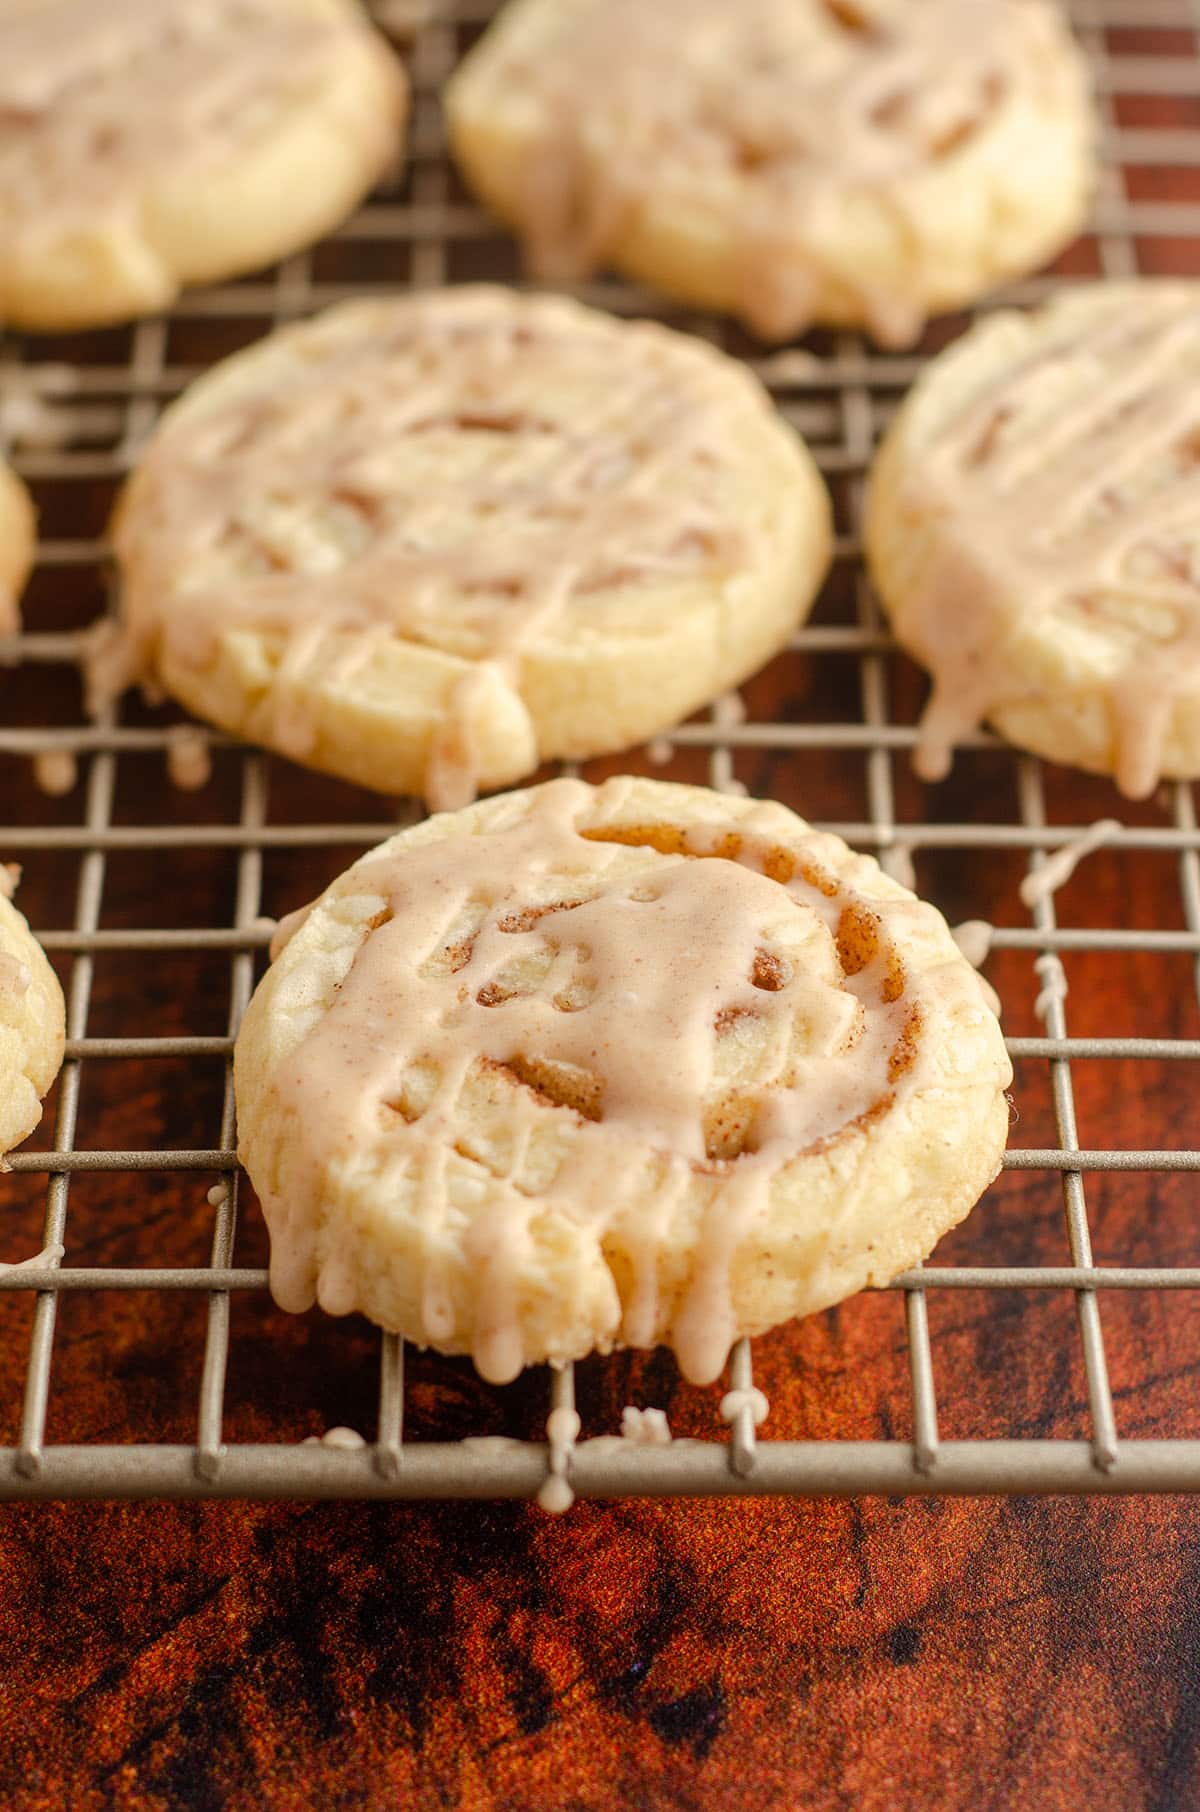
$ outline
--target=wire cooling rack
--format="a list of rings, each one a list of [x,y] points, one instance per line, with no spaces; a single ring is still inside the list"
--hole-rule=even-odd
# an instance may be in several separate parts
[[[776,1439],[757,1432],[749,1396],[733,1398],[724,1436],[710,1392],[709,1437],[647,1446],[604,1430],[567,1451],[503,1432],[495,1405],[481,1436],[406,1440],[406,1349],[395,1336],[356,1333],[374,1371],[374,1436],[353,1447],[301,1443],[265,1399],[242,1405],[230,1433],[231,1315],[250,1297],[268,1314],[265,1271],[243,1255],[262,1230],[252,1209],[234,1241],[239,1197],[229,1052],[268,935],[260,915],[295,905],[405,818],[370,797],[212,737],[215,781],[195,794],[169,789],[160,774],[178,727],[134,701],[95,721],[82,714],[76,675],[83,627],[104,600],[103,524],[112,496],[163,404],[211,362],[286,320],[345,296],[517,272],[512,246],[459,188],[445,157],[436,91],[491,9],[464,1],[420,28],[409,53],[416,98],[408,171],[328,242],[261,278],[188,294],[169,317],[70,341],[0,338],[0,429],[39,502],[44,537],[25,622],[0,676],[0,855],[26,865],[22,897],[67,983],[69,1047],[38,1148],[16,1152],[0,1201],[0,1256],[13,1259],[38,1214],[46,1248],[65,1247],[65,1261],[0,1272],[0,1310],[15,1399],[0,1422],[0,1496],[529,1496],[563,1470],[579,1495],[1200,1490],[1200,1440],[1121,1435],[1102,1319],[1116,1295],[1200,1290],[1200,1267],[1094,1262],[1088,1196],[1116,1172],[1136,1215],[1161,1213],[1164,1178],[1200,1169],[1174,1114],[1155,1120],[1156,1099],[1179,1101],[1200,1055],[1200,839],[1191,787],[1175,784],[1144,808],[1120,807],[1107,784],[1065,775],[977,735],[944,788],[921,789],[907,768],[922,685],[891,645],[856,560],[858,491],[874,440],[924,359],[964,323],[937,323],[917,355],[878,354],[853,334],[815,335],[802,348],[765,353],[728,324],[676,310],[623,282],[594,282],[583,297],[623,313],[659,314],[747,357],[813,447],[835,493],[840,529],[836,571],[813,621],[743,697],[744,713],[723,703],[621,765],[777,795],[899,870],[908,863],[950,916],[995,918],[993,976],[1024,1035],[1010,1038],[1029,1127],[1044,1092],[1042,1143],[1013,1144],[998,1191],[1019,1187],[1018,1203],[1061,1199],[1062,1263],[972,1263],[936,1262],[890,1286],[903,1299],[905,1403],[882,1412],[871,1438]],[[1092,229],[1051,275],[1018,285],[1002,300],[1032,302],[1071,278],[1200,269],[1200,0],[1075,0],[1072,18],[1093,61],[1103,114],[1105,171]],[[1016,1301],[1019,1326],[1048,1295],[1074,1303],[1075,1328],[1057,1323],[1081,1365],[1081,1427],[1068,1438],[1032,1433],[1015,1409],[985,1440],[940,1429],[931,1314],[970,1291]],[[189,1325],[195,1391],[167,1417],[176,1439],[142,1438],[124,1400],[83,1439],[55,1439],[56,1394],[107,1374],[98,1322],[71,1327],[74,1302],[117,1295],[159,1328]],[[1109,878],[1021,909],[1015,884],[1102,813],[1122,812],[1106,850],[1080,872]],[[92,1262],[80,1192],[97,1178],[134,1228],[124,1263]],[[144,1080],[163,1061],[210,1078],[200,1093],[211,1143],[172,1144],[169,1098],[190,1085]],[[161,1203],[176,1203],[193,1172],[209,1256],[170,1263]],[[1127,1079],[1104,1092],[1104,1144],[1081,1143],[1075,1107],[1081,1065]],[[1127,978],[1122,1020],[1140,1035],[1069,1031],[1095,1022],[1089,989],[1101,975]],[[1137,874],[1174,869],[1175,925],[1139,923]],[[527,1436],[575,1399],[574,1373],[535,1374]],[[756,1364],[745,1341],[731,1356],[730,1384],[748,1393]],[[157,1002],[157,1031],[128,1025],[122,1002]],[[203,965],[201,981],[176,992],[170,965],[183,958]],[[417,1356],[435,1393],[463,1369]],[[347,1325],[315,1318],[332,1355]],[[166,1342],[140,1364],[174,1376]],[[29,773],[36,762],[63,797],[35,791]],[[186,894],[193,923],[174,922],[171,904]]]

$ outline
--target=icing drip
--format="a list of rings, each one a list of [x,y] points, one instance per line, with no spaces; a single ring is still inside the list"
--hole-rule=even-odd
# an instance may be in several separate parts
[[[653,1408],[642,1409],[628,1405],[623,1409],[621,1421],[621,1439],[635,1445],[646,1446],[665,1446],[671,1444],[672,1437],[667,1416],[661,1409]]]
[[[33,758],[33,772],[36,783],[42,791],[51,796],[64,796],[75,788],[77,780],[77,763],[75,755],[68,749],[42,751]]]
[[[274,0],[125,0],[97,5],[96,0],[41,0],[37,4],[0,9],[0,238],[51,236],[138,208],[152,173],[233,159],[240,143],[260,136],[276,111],[300,104],[352,23]]]
[[[575,1446],[581,1429],[581,1422],[576,1410],[561,1405],[552,1411],[547,1422],[547,1438],[549,1446],[548,1475],[537,1495],[537,1502],[544,1511],[555,1515],[565,1513],[574,1501],[574,1494],[567,1477],[571,1453]]]
[[[750,1410],[753,1423],[756,1428],[764,1423],[769,1413],[769,1403],[764,1393],[756,1387],[745,1389],[735,1389],[725,1393],[720,1403],[719,1414],[724,1421],[731,1423],[746,1409]]]
[[[504,663],[485,662],[467,672],[452,688],[445,719],[434,733],[427,759],[424,781],[424,796],[431,812],[454,811],[473,802],[477,793],[477,770],[473,734],[473,712],[481,689],[487,685],[490,672],[504,673]]]
[[[538,34],[485,44],[489,89],[530,92],[539,111],[540,142],[527,148],[524,186],[516,206],[531,269],[549,283],[577,282],[620,251],[646,217],[712,215],[737,223],[738,309],[764,338],[784,339],[808,327],[825,280],[853,295],[876,337],[888,344],[909,344],[921,330],[921,311],[839,255],[839,220],[867,197],[883,199],[913,263],[921,261],[929,229],[913,183],[987,128],[1014,81],[1050,81],[1061,53],[1040,10],[993,0],[966,6],[959,0],[866,0],[854,5],[824,0],[579,0],[560,7]]]
[[[21,865],[14,863],[0,864],[0,898],[11,901],[20,883],[22,872]]]
[[[917,880],[913,856],[913,845],[902,842],[898,842],[881,849],[879,857],[880,866],[888,875],[910,891],[917,892]]]
[[[1046,953],[1035,959],[1034,968],[1044,984],[1034,1003],[1036,1017],[1046,1020],[1055,1004],[1062,1005],[1068,996],[1068,984],[1064,968],[1059,957],[1053,953]]]
[[[316,1444],[331,1449],[350,1451],[364,1448],[367,1444],[365,1438],[354,1429],[344,1426],[336,1426],[327,1430],[321,1436],[313,1435],[305,1437],[301,1444],[306,1445]]]
[[[212,768],[208,737],[203,731],[186,726],[171,731],[167,747],[167,763],[169,776],[173,784],[182,790],[193,791],[203,789],[211,777]]]
[[[12,1263],[4,1262],[0,1264],[0,1271],[9,1272],[27,1270],[39,1270],[56,1266],[65,1255],[65,1246],[56,1242],[48,1245],[39,1252],[28,1259]]]
[[[1108,305],[1086,313],[1065,304],[1025,326],[1009,320],[1019,354],[977,381],[951,421],[930,432],[904,493],[907,506],[930,522],[934,550],[903,613],[904,640],[934,676],[913,765],[923,778],[937,780],[948,772],[954,744],[996,708],[1042,697],[1029,673],[1022,640],[1029,623],[1079,646],[1081,667],[1096,674],[1110,715],[1117,784],[1130,797],[1146,797],[1158,782],[1175,700],[1200,688],[1200,291],[1185,286],[1148,284],[1135,294],[1122,287]]]
[[[970,919],[952,928],[952,935],[959,949],[973,968],[979,969],[989,954],[995,927],[988,921],[980,919]]]
[[[1022,880],[1019,891],[1022,903],[1029,908],[1050,897],[1070,879],[1081,860],[1119,836],[1122,830],[1121,822],[1107,818],[1095,822],[1086,832],[1072,842],[1063,845]]]
[[[281,351],[219,400],[169,415],[150,445],[118,523],[116,541],[125,576],[123,645],[98,634],[90,664],[94,703],[159,658],[195,670],[212,662],[225,632],[252,629],[280,649],[270,700],[270,740],[302,760],[317,738],[311,695],[317,683],[344,684],[390,639],[438,649],[453,657],[439,728],[427,749],[426,794],[438,810],[468,802],[476,792],[472,724],[484,689],[506,691],[522,721],[530,720],[518,693],[524,662],[565,628],[565,613],[603,615],[623,587],[717,579],[746,560],[751,530],[735,519],[736,435],[741,407],[761,418],[762,396],[752,384],[731,393],[729,365],[653,324],[619,325],[553,301],[470,287],[330,313],[277,339]]]
[[[951,929],[951,935],[966,960],[978,971],[988,956],[995,928],[989,921],[972,918]],[[977,978],[981,994],[988,1008],[999,1018],[1002,1010],[1000,997],[987,979],[980,974]]]
[[[737,832],[622,825],[618,788],[597,822],[588,786],[562,779],[531,794],[523,818],[467,835],[418,843],[359,865],[357,893],[382,901],[331,1004],[273,1078],[277,1107],[293,1130],[301,1182],[272,1224],[271,1288],[285,1309],[349,1306],[337,1255],[322,1242],[322,1176],[382,1137],[430,1232],[422,1328],[404,1331],[436,1342],[449,1332],[437,1253],[452,1257],[454,1240],[438,1236],[453,1211],[447,1167],[453,1153],[486,1167],[489,1213],[474,1222],[466,1251],[488,1309],[473,1333],[471,1353],[484,1376],[505,1381],[522,1365],[516,1273],[532,1221],[550,1211],[602,1227],[619,1222],[639,1251],[619,1338],[644,1346],[663,1328],[655,1253],[685,1191],[702,1191],[701,1222],[688,1282],[671,1311],[670,1339],[686,1376],[699,1383],[717,1378],[737,1329],[730,1272],[765,1203],[774,1177],[802,1152],[822,1149],[902,1100],[921,1071],[926,1007],[944,971],[911,984],[886,930],[886,907],[867,903],[813,860],[778,845],[770,806],[742,816]],[[482,1151],[462,1100],[487,1087],[502,1087],[513,1130],[506,1155]],[[544,1146],[534,1164],[532,1133],[560,1114],[570,1130],[569,1150],[546,1175]],[[754,1038],[753,1084],[729,1082],[745,1037]],[[906,900],[906,915],[931,910]]]

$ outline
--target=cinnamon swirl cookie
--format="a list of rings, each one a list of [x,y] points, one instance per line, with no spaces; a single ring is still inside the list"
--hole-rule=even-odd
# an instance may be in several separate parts
[[[23,917],[11,903],[12,872],[0,867],[0,1169],[4,1155],[36,1127],[41,1116],[41,1100],[52,1084],[60,1066],[64,1047],[64,1001],[57,977]]]
[[[910,394],[880,449],[871,480],[865,535],[873,573],[899,641],[933,673],[933,692],[921,724],[917,770],[932,780],[946,773],[955,741],[985,718],[1012,742],[1047,757],[1115,776],[1120,789],[1134,798],[1149,794],[1162,776],[1200,777],[1200,284],[1146,281],[1082,286],[1034,314],[993,314],[940,356]]]
[[[310,243],[348,214],[399,150],[407,91],[400,65],[351,0],[0,0],[0,320],[44,331],[118,321],[164,308],[183,284],[215,280],[260,266]]]
[[[734,1339],[828,1305],[919,1260],[969,1210],[1002,1161],[1010,1069],[998,1024],[940,915],[834,837],[815,832],[783,807],[649,780],[616,779],[598,788],[563,779],[423,822],[364,857],[280,932],[275,960],[249,1006],[234,1056],[242,1158],[262,1201],[271,1234],[271,1289],[284,1309],[358,1310],[416,1342],[471,1356],[485,1377],[505,1381],[528,1363],[668,1342],[690,1380],[714,1380]]]
[[[32,504],[25,487],[0,457],[0,637],[15,633],[19,624],[18,600],[33,561],[35,547],[36,523]]]
[[[886,345],[915,340],[928,313],[957,306],[1052,257],[1080,229],[1093,179],[1093,117],[1082,60],[1055,6],[1037,0],[652,0],[512,0],[448,85],[446,104],[454,152],[469,183],[523,237],[532,271],[552,281],[575,280],[606,263],[689,302],[736,313],[766,340],[787,339],[816,322],[865,327]]]
[[[471,286],[343,306],[278,333],[203,377],[167,415],[126,491],[115,526],[129,656],[199,714],[305,762],[388,792],[416,791],[446,807],[529,773],[545,757],[575,757],[623,747],[674,723],[763,664],[807,611],[830,555],[827,494],[810,456],[749,372],[700,342],[652,324],[619,322],[565,300]]]

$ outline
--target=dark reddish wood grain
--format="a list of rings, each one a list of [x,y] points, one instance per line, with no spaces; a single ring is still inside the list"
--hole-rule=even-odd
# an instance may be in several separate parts
[[[1200,1804],[1200,1525],[1191,1502],[1051,1500],[583,1504],[557,1522],[524,1505],[43,1505],[0,1508],[0,1804],[18,1811],[447,1807],[456,1812],[773,1809],[1173,1812]],[[47,1437],[50,1441],[194,1440],[205,1308],[192,1298],[99,1294],[62,1300]],[[933,1293],[928,1307],[944,1436],[1086,1436],[1089,1416],[1072,1301],[1067,1295]],[[777,1438],[906,1438],[911,1418],[901,1299],[873,1294],[758,1342],[757,1368]],[[261,1297],[236,1297],[224,1432],[230,1441],[291,1439],[340,1421],[373,1432],[378,1338],[363,1322],[284,1317]],[[1192,1297],[1106,1296],[1102,1322],[1122,1436],[1200,1436],[1200,1329]],[[69,1262],[93,1265],[205,1262],[213,1228],[207,1176],[80,1175],[70,1187]],[[222,1063],[88,1061],[77,1142],[85,1146],[216,1144]],[[226,958],[104,954],[97,965],[90,1032],[223,1032],[229,997]],[[1068,956],[1072,1032],[1200,1037],[1192,964],[1184,956]],[[1130,1147],[1197,1144],[1197,1074],[1185,1063],[1074,1064],[1081,1141]],[[1087,1178],[1088,1209],[1098,1260],[1136,1265],[1200,1264],[1196,1179],[1148,1175]],[[229,923],[237,858],[212,851],[109,858],[102,917],[104,927]],[[406,1424],[414,1439],[542,1431],[545,1378],[491,1389],[465,1364],[418,1356],[411,1365]],[[1070,1256],[1056,1178],[1008,1174],[938,1255],[952,1263],[1065,1263]],[[1065,925],[1182,926],[1176,858],[1099,852],[1057,899]],[[625,1402],[663,1404],[677,1433],[715,1436],[717,1393],[691,1390],[662,1354],[587,1363],[577,1381],[586,1433],[612,1429]],[[868,817],[863,757],[822,749],[805,756],[739,755],[739,778],[823,821]],[[853,660],[784,655],[744,690],[757,720],[857,722],[862,708]],[[932,790],[894,761],[898,818],[1003,823],[1017,816],[1013,757],[981,750]],[[948,915],[1024,925],[1018,858],[992,850],[921,854],[919,880]],[[237,813],[238,756],[228,752],[200,796],[173,794],[156,755],[121,757],[115,817],[122,824],[228,820]],[[378,800],[271,763],[272,822],[375,819]],[[1051,820],[1170,823],[1167,800],[1120,804],[1107,783],[1046,769]],[[21,903],[41,929],[72,924],[79,855],[23,852],[19,837],[0,856],[27,861]],[[75,678],[57,669],[0,674],[0,722],[78,722]],[[70,568],[38,573],[26,615],[40,629],[85,623],[101,602],[98,574]],[[280,913],[312,895],[356,850],[270,853],[263,908]],[[16,1438],[32,1304],[0,1296],[0,1443]],[[112,498],[107,486],[57,481],[37,488],[47,537],[100,533]],[[46,801],[18,761],[0,760],[0,811],[11,826],[81,822],[83,793]],[[44,1181],[16,1175],[0,1183],[0,1252],[16,1258],[40,1245]],[[1047,1065],[1023,1061],[1015,1087],[1021,1145],[1056,1143]],[[216,358],[258,333],[252,318],[171,325],[172,360]],[[1008,952],[990,963],[1011,1034],[1038,1034],[1030,960]],[[333,243],[315,254],[318,275],[404,279],[381,248]],[[1196,99],[1117,101],[1124,124],[1200,125]],[[456,279],[514,269],[500,237],[452,247]],[[1196,172],[1145,170],[1130,178],[1136,196],[1195,198]],[[124,362],[129,336],[117,332],[54,348],[54,356]],[[914,718],[924,686],[911,667],[887,663],[896,719]],[[852,620],[852,574],[833,575],[815,620]],[[1194,269],[1195,246],[1142,244],[1143,269]],[[252,1201],[239,1229],[238,1262],[262,1263],[266,1237]],[[683,751],[666,773],[706,781],[705,756]],[[1076,275],[1099,271],[1094,241],[1062,261]],[[1138,54],[1170,47],[1128,32],[1112,47]],[[592,776],[646,765],[637,754],[592,766]],[[163,718],[131,705],[126,722]]]

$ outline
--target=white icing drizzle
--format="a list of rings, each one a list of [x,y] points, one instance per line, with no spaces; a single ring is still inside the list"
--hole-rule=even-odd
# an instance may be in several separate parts
[[[58,1264],[65,1255],[65,1245],[55,1242],[48,1245],[35,1255],[22,1261],[0,1263],[0,1271],[6,1272],[28,1270],[38,1270],[48,1268]]]
[[[321,1436],[314,1435],[306,1436],[301,1444],[308,1445],[316,1444],[331,1449],[350,1451],[361,1449],[367,1445],[365,1438],[355,1430],[349,1427],[340,1425],[328,1429]]]
[[[179,171],[235,158],[240,144],[260,136],[275,111],[301,105],[341,38],[363,29],[350,17],[332,18],[311,8],[265,0],[41,0],[0,11],[0,238],[32,240],[137,210],[153,172]]]
[[[647,757],[651,764],[657,766],[666,766],[674,759],[675,751],[674,745],[669,739],[662,737],[655,737],[646,746]]]
[[[552,1411],[547,1421],[547,1438],[549,1446],[548,1475],[537,1493],[537,1502],[542,1509],[552,1515],[564,1514],[574,1502],[574,1494],[567,1477],[571,1456],[581,1429],[581,1421],[576,1411],[566,1406],[559,1406]]]
[[[0,898],[11,901],[21,881],[22,871],[21,865],[16,863],[0,864]]]
[[[739,310],[766,339],[783,339],[809,327],[824,277],[852,293],[876,337],[887,344],[911,343],[922,327],[920,308],[837,255],[839,218],[865,195],[886,198],[915,266],[928,257],[928,221],[905,192],[921,176],[986,128],[1013,82],[1042,82],[1053,96],[1063,53],[1047,9],[991,0],[736,0],[586,0],[561,7],[542,31],[485,45],[490,87],[528,91],[540,122],[541,144],[530,150],[517,213],[531,269],[550,283],[575,282],[606,261],[653,211],[713,213],[738,224]]]
[[[1029,908],[1050,897],[1070,879],[1082,859],[1110,842],[1122,832],[1122,825],[1116,819],[1106,818],[1094,822],[1079,838],[1063,845],[1022,879],[1019,891],[1022,903]]]
[[[457,1110],[470,1078],[495,1076],[508,1087],[515,1134],[505,1175],[489,1164],[488,1211],[469,1236],[468,1258],[488,1310],[473,1332],[471,1352],[484,1377],[505,1381],[523,1364],[515,1273],[532,1218],[549,1210],[637,1234],[635,1272],[619,1335],[622,1344],[648,1345],[662,1333],[656,1250],[682,1192],[703,1188],[702,1225],[688,1283],[675,1301],[668,1335],[686,1376],[699,1383],[717,1378],[737,1331],[730,1270],[780,1170],[802,1153],[824,1147],[893,1108],[923,1071],[925,1017],[937,993],[959,986],[951,964],[910,979],[887,932],[888,904],[866,901],[822,867],[819,836],[782,846],[774,807],[741,814],[735,830],[641,826],[620,817],[627,788],[556,780],[527,797],[523,816],[469,835],[411,843],[393,857],[368,858],[356,872],[360,892],[383,900],[333,1001],[272,1080],[276,1109],[293,1129],[296,1186],[289,1186],[286,1212],[270,1210],[272,1292],[285,1309],[305,1310],[316,1297],[333,1313],[352,1306],[354,1292],[322,1238],[326,1168],[384,1139],[389,1161],[417,1183],[417,1205],[430,1230],[422,1325],[404,1333],[436,1342],[447,1333],[438,1265],[452,1261],[457,1237],[448,1233],[447,1156],[473,1136]],[[724,1089],[717,1068],[720,1043],[748,1015],[764,1042],[753,1099]],[[524,1169],[534,1119],[559,1112],[570,1116],[570,1162],[532,1184]],[[907,915],[932,911],[912,900],[896,904]],[[629,865],[629,847],[645,852],[645,864]]]
[[[69,749],[56,749],[39,752],[33,759],[33,771],[35,782],[43,792],[51,796],[64,796],[75,788],[78,776],[77,761],[75,756]]]
[[[170,731],[167,746],[167,763],[169,776],[173,784],[182,790],[193,791],[203,789],[211,777],[212,768],[209,740],[205,732],[193,726],[177,726]]]
[[[666,1446],[671,1444],[673,1438],[666,1413],[658,1408],[639,1408],[628,1404],[623,1408],[620,1431],[622,1440],[638,1446]]]
[[[346,681],[389,639],[436,647],[471,664],[448,684],[443,723],[428,747],[425,792],[435,809],[452,809],[475,796],[472,722],[480,687],[505,687],[527,723],[519,693],[523,665],[573,608],[599,612],[626,586],[719,579],[748,560],[755,533],[735,505],[736,435],[743,411],[762,417],[763,394],[708,349],[650,323],[618,323],[555,299],[469,286],[380,304],[352,305],[277,336],[278,354],[211,403],[168,415],[149,446],[118,521],[116,544],[124,575],[124,639],[98,631],[89,659],[92,703],[111,695],[163,653],[176,666],[205,668],[225,631],[250,628],[283,648],[270,696],[271,740],[299,760],[311,754],[316,734],[309,698],[315,674]]]
[[[971,919],[951,928],[951,935],[966,960],[978,971],[986,960],[990,950],[995,928],[988,920]],[[999,1019],[1002,1011],[1002,1004],[999,995],[988,980],[981,974],[976,975],[982,997],[989,1008]]]
[[[913,857],[914,853],[912,844],[904,842],[895,842],[882,849],[879,857],[880,865],[889,876],[912,892],[917,892],[917,879]]]
[[[922,778],[940,780],[949,770],[953,746],[996,707],[1042,697],[1029,670],[1022,626],[1034,619],[1047,620],[1043,631],[1078,640],[1110,714],[1117,784],[1130,797],[1147,797],[1159,780],[1175,700],[1200,688],[1200,287],[1148,283],[1137,290],[1120,285],[1109,304],[1085,315],[1066,305],[1035,320],[1011,359],[968,392],[953,419],[930,434],[904,490],[911,509],[931,521],[935,554],[923,567],[917,593],[904,601],[904,641],[934,676],[913,764]]]
[[[745,1409],[749,1410],[755,1427],[761,1426],[769,1415],[769,1402],[764,1393],[756,1387],[745,1389],[733,1389],[723,1395],[719,1408],[720,1418],[731,1424]]]
[[[989,954],[995,929],[991,922],[981,919],[970,919],[951,929],[951,935],[967,961],[978,971]]]
[[[1034,969],[1044,983],[1034,1003],[1034,1012],[1039,1019],[1047,1020],[1053,1005],[1064,1003],[1068,995],[1068,983],[1062,962],[1056,953],[1044,953],[1035,960]]]
[[[206,1199],[209,1205],[216,1209],[222,1208],[229,1198],[229,1185],[224,1182],[219,1182],[209,1188],[206,1194]]]

